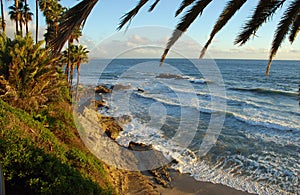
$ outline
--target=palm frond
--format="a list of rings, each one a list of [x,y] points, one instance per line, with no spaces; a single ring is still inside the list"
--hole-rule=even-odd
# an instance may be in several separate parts
[[[181,21],[177,26],[167,44],[167,46],[161,58],[160,63],[162,64],[169,51],[169,50],[180,37],[188,28],[194,21],[197,17],[197,16],[201,15],[203,11],[206,7],[212,0],[200,0],[189,10],[188,10],[186,14],[182,17]]]
[[[298,33],[300,29],[300,10],[299,12],[295,19],[293,23],[293,25],[290,32],[289,40],[292,44],[293,43],[298,34]]]
[[[210,32],[210,37],[209,39],[202,50],[200,56],[200,58],[203,58],[207,49],[214,37],[227,23],[232,17],[244,4],[247,0],[233,0],[229,1],[221,14],[213,29],[211,33]]]
[[[68,40],[72,33],[74,29],[79,28],[86,20],[91,11],[98,1],[99,0],[83,0],[81,2],[65,12],[61,19],[61,24],[60,22],[59,27],[58,34],[55,39],[51,40],[49,43],[50,47],[54,53],[59,53],[67,40]]]
[[[281,7],[286,0],[260,0],[260,1],[256,7],[254,12],[251,18],[242,28],[242,30],[237,37],[234,44],[238,44],[242,45],[246,43],[252,35],[254,35],[260,26],[264,23],[275,13],[277,9]]]
[[[192,4],[195,0],[183,0],[179,8],[176,12],[175,17],[179,15],[185,8]]]
[[[299,12],[300,6],[300,0],[294,0],[285,11],[277,27],[274,38],[272,44],[271,50],[269,58],[268,67],[267,65],[266,75],[268,75],[273,58],[276,54],[278,49],[283,41],[286,35],[288,34],[290,27],[295,19]]]
[[[156,0],[150,7],[148,11],[148,12],[152,12],[159,2],[161,0]]]
[[[117,29],[117,30],[121,30],[125,24],[131,20],[132,20],[132,19],[139,11],[149,0],[140,0],[136,7],[121,17],[121,21]]]

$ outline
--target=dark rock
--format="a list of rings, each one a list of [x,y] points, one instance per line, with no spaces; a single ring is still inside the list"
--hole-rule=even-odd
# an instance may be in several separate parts
[[[146,151],[151,150],[153,149],[151,145],[148,146],[144,144],[140,143],[130,142],[128,148],[135,151]]]
[[[94,90],[96,94],[97,93],[111,93],[112,90],[110,89],[106,86],[102,85],[97,85],[99,86],[96,86]]]
[[[172,179],[170,175],[169,166],[170,165],[165,165],[165,166],[149,171],[154,177],[155,181],[159,184],[166,188],[170,188],[171,187],[171,183]]]
[[[182,79],[184,78],[180,75],[171,74],[165,73],[163,73],[155,77],[158,78],[173,79]]]
[[[140,92],[144,93],[144,90],[139,88],[138,87],[138,92]]]

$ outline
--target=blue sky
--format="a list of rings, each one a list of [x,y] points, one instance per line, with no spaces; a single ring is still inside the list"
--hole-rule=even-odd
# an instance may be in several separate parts
[[[256,37],[245,45],[240,47],[233,44],[235,38],[242,26],[243,22],[249,18],[258,0],[248,0],[244,7],[242,8],[219,34],[215,37],[214,41],[208,50],[211,57],[216,58],[233,58],[256,59],[268,59],[268,54],[279,17],[284,9],[280,10],[273,18],[273,20],[264,25],[258,32]],[[136,0],[100,0],[92,12],[84,28],[82,42],[89,47],[95,47],[89,44],[96,45],[115,34],[121,16],[133,8],[138,1]],[[130,29],[137,27],[150,26],[159,26],[173,30],[182,15],[176,18],[174,16],[175,11],[179,6],[181,1],[167,0],[162,0],[151,14],[147,11],[152,2],[145,6],[131,22]],[[186,34],[200,45],[204,45],[209,35],[212,28],[223,8],[226,1],[222,0],[218,0],[212,2],[205,10],[200,18],[199,18],[191,25]],[[275,59],[300,59],[300,41],[296,40],[292,45],[286,40],[280,49]],[[72,0],[62,0],[61,3],[68,7],[74,5],[80,1]],[[136,35],[142,38],[147,38],[151,40],[153,37],[144,37],[142,33]],[[123,32],[117,36],[127,36]],[[43,22],[44,18],[40,17],[40,22]],[[29,3],[34,3],[34,0],[29,0]],[[34,5],[32,5],[32,10],[34,10]],[[180,46],[185,48],[185,45]],[[7,4],[10,2],[4,2]]]

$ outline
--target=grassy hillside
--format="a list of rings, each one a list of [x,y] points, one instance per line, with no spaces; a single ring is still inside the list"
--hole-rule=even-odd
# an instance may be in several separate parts
[[[76,130],[73,123],[70,110],[70,106],[65,103],[61,103],[48,108],[48,113],[42,116],[37,116],[33,117],[24,111],[19,109],[13,108],[0,99],[0,162],[3,168],[6,185],[7,194],[109,194],[115,194],[115,193],[108,180],[102,164],[92,155],[87,151],[76,134]]]

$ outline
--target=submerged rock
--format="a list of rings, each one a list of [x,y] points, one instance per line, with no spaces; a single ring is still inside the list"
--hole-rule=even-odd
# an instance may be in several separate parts
[[[133,88],[129,85],[125,85],[117,84],[113,86],[112,85],[112,90],[120,91],[127,90],[131,88]]]
[[[182,79],[184,78],[180,75],[171,74],[167,73],[163,73],[155,77],[158,78],[173,79]]]

